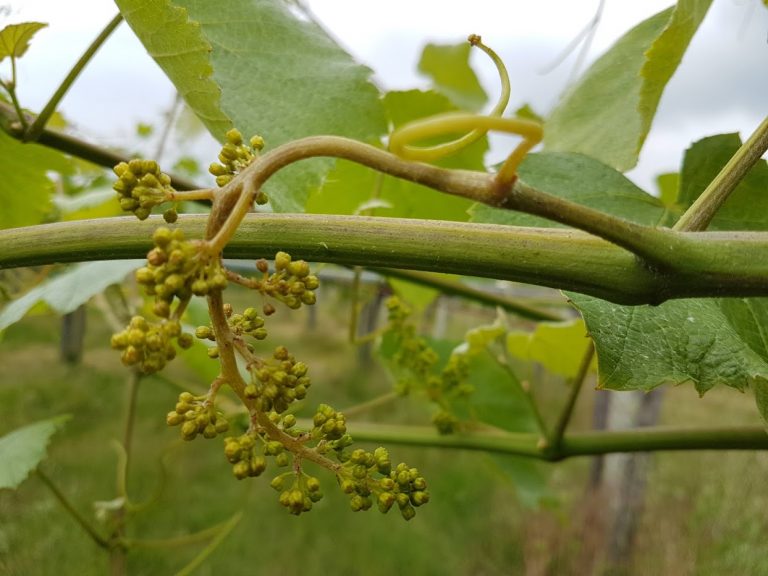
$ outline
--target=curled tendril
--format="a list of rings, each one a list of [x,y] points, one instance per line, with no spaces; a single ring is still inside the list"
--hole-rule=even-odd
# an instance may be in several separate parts
[[[501,183],[512,183],[515,179],[518,165],[529,151],[541,141],[543,134],[541,125],[537,122],[515,118],[501,118],[510,98],[510,84],[507,70],[498,55],[481,41],[481,37],[473,34],[469,36],[468,40],[472,46],[476,46],[488,54],[496,66],[501,80],[501,92],[498,102],[489,115],[479,115],[461,112],[441,114],[408,123],[392,132],[389,139],[389,150],[396,155],[406,159],[431,162],[455,153],[476,141],[491,130],[521,135],[524,139],[507,158],[499,171],[497,178]],[[409,143],[432,137],[466,131],[470,131],[457,139],[434,146],[414,146]]]

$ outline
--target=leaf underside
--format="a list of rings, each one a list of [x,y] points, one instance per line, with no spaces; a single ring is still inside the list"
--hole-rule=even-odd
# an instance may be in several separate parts
[[[369,80],[372,71],[358,64],[315,23],[297,17],[283,0],[256,0],[246,3],[236,0],[180,0],[176,1],[118,0],[117,4],[136,34],[212,134],[220,140],[232,125],[247,137],[256,133],[265,138],[268,149],[304,136],[324,134],[340,135],[367,141],[377,141],[387,129],[378,91]],[[289,167],[271,179],[266,189],[275,211],[303,211],[309,190],[317,186],[332,164],[326,160],[312,160],[302,164],[299,171]]]
[[[18,487],[46,456],[48,445],[52,436],[71,418],[68,414],[31,424],[12,431],[4,436],[0,437],[0,489],[14,489]]]

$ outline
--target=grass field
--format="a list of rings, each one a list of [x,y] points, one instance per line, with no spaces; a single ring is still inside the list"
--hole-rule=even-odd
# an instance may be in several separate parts
[[[194,574],[345,575],[425,575],[584,574],[584,548],[600,548],[602,536],[595,527],[606,504],[600,497],[584,498],[589,463],[585,458],[554,465],[549,483],[558,500],[537,511],[522,506],[513,487],[484,453],[390,447],[395,463],[401,459],[418,466],[429,481],[432,501],[407,524],[397,514],[353,513],[331,477],[318,470],[326,497],[308,514],[294,518],[281,509],[267,477],[236,482],[223,456],[220,441],[181,442],[163,420],[179,393],[178,385],[204,386],[198,374],[178,360],[165,379],[147,378],[140,386],[128,489],[133,502],[149,499],[160,483],[160,460],[163,455],[167,477],[157,501],[130,519],[128,537],[146,540],[183,536],[222,522],[242,510],[242,521]],[[71,367],[58,360],[59,321],[50,314],[28,318],[6,331],[0,353],[0,435],[27,423],[64,413],[75,416],[55,440],[43,468],[80,511],[95,523],[94,502],[114,499],[117,455],[111,441],[123,435],[127,374],[108,345],[109,332],[97,311],[90,311],[83,363]],[[663,453],[653,457],[647,501],[633,559],[620,572],[629,575],[673,574],[677,575],[768,574],[768,515],[768,453]],[[39,478],[32,476],[16,491],[0,491],[0,575],[83,575],[108,574],[108,559],[55,500]],[[342,303],[333,295],[325,300],[314,332],[301,312],[271,334],[310,366],[313,381],[310,406],[326,401],[343,408],[389,390],[386,375],[376,365],[360,364],[356,350],[346,342]],[[691,388],[669,390],[662,419],[668,423],[758,423],[751,398],[726,390],[713,392],[700,402]],[[130,575],[173,574],[206,546],[207,542],[170,548],[138,547],[128,553]],[[365,416],[392,422],[424,421],[426,410],[416,401],[402,400]],[[585,427],[589,421],[593,392],[588,390],[580,401],[575,425]],[[329,311],[342,309],[336,319]]]

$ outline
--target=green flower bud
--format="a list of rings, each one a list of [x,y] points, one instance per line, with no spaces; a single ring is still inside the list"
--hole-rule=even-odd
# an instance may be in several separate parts
[[[192,335],[187,333],[183,333],[178,336],[177,341],[179,345],[182,349],[190,349],[194,342]]]
[[[249,477],[250,467],[249,462],[241,461],[234,464],[232,470],[235,477],[239,480]]]
[[[395,501],[395,496],[390,492],[384,492],[380,493],[377,502],[379,510],[383,513],[387,513],[391,508]]]
[[[196,436],[198,432],[198,426],[197,422],[193,421],[187,421],[182,425],[181,432],[182,438],[187,441],[193,440]]]
[[[175,411],[172,411],[167,414],[166,419],[166,423],[170,426],[175,426],[181,424],[183,421],[183,415]]]
[[[216,427],[213,423],[208,423],[204,428],[202,434],[207,439],[212,439],[216,437],[217,433]]]
[[[416,491],[411,493],[410,497],[410,501],[413,505],[417,507],[427,503],[430,497],[428,491]]]
[[[280,251],[275,256],[275,267],[277,271],[281,271],[287,269],[291,262],[291,257],[288,253]]]
[[[254,456],[250,462],[250,476],[256,477],[262,474],[266,469],[267,465],[266,459],[260,456]]]
[[[290,465],[290,458],[288,452],[283,451],[275,456],[275,462],[278,467],[284,467]]]

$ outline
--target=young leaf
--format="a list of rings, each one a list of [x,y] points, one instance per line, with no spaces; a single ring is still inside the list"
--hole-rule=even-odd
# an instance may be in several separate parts
[[[489,350],[471,356],[469,367],[469,383],[475,389],[469,397],[470,410],[480,422],[511,432],[538,432],[537,422],[525,398],[520,384],[514,374],[500,365]]]
[[[589,344],[589,340],[586,336],[586,328],[582,319],[575,319],[571,321],[558,323],[539,322],[533,332],[513,331],[508,332],[506,343],[509,354],[520,359],[539,362],[547,371],[569,377],[573,377],[577,372]]]
[[[768,163],[761,158],[739,184],[716,214],[708,228],[712,230],[768,230]],[[696,142],[686,151],[680,176],[680,187],[677,202],[683,207],[688,207],[693,203],[741,146],[741,141],[737,133],[707,137]]]
[[[665,10],[641,23],[627,33],[606,53],[594,63],[572,90],[568,91],[551,115],[546,125],[544,143],[548,150],[580,152],[601,160],[622,172],[634,167],[649,130],[664,88],[679,64],[693,36],[711,4],[711,0],[679,0],[676,7]]]
[[[142,265],[142,260],[121,260],[116,261],[100,261],[75,265],[65,272],[38,285],[23,296],[8,304],[0,313],[0,331],[21,319],[29,310],[39,302],[44,302],[59,314],[65,314],[71,312],[108,286],[121,281],[128,273]]]
[[[34,22],[24,22],[26,23],[12,24],[7,26],[0,31],[0,62],[7,57],[19,58],[23,56],[29,47],[29,43],[31,39],[38,30],[48,26],[46,23]]]
[[[63,415],[31,424],[17,429],[0,438],[0,488],[14,489],[18,487],[46,456],[47,448],[51,438],[70,419],[71,415]]]
[[[570,153],[542,153],[528,155],[520,167],[520,177],[528,184],[546,192],[604,212],[646,225],[658,225],[664,216],[666,210],[659,200],[642,190],[616,170],[598,161],[583,155]],[[562,225],[531,215],[493,208],[486,205],[476,204],[471,208],[471,221],[522,226],[562,227]]]
[[[418,66],[418,70],[431,78],[436,90],[446,96],[461,109],[472,111],[478,111],[487,101],[487,96],[481,85],[474,71],[469,64],[469,59],[472,47],[467,41],[459,44],[445,45],[427,44],[424,48]]]
[[[679,197],[680,183],[680,174],[677,172],[672,172],[670,173],[664,173],[657,176],[656,181],[659,193],[659,197],[664,204],[669,208],[673,207],[677,209],[676,203]]]
[[[261,0],[250,2],[238,0],[218,0],[214,2],[187,0],[146,2],[142,0],[118,0],[117,4],[135,33],[214,136],[221,139],[229,126],[235,126],[247,137],[253,134],[261,134],[270,149],[287,141],[308,135],[335,134],[366,140],[376,140],[387,130],[378,91],[369,81],[371,70],[358,64],[315,23],[296,16],[283,0]],[[300,171],[290,169],[280,172],[269,184],[273,209],[280,211],[302,211],[309,188],[317,186],[331,164],[324,159],[302,164]]]
[[[70,172],[72,160],[57,151],[35,144],[22,144],[0,129],[0,173],[3,177],[0,181],[0,201],[2,205],[0,212],[0,229],[39,224],[50,209],[50,197],[53,190],[53,184],[48,176],[48,172]]]

